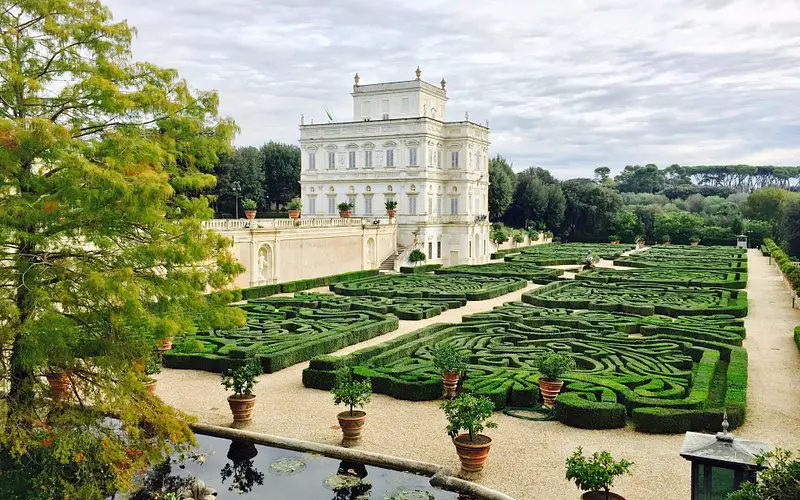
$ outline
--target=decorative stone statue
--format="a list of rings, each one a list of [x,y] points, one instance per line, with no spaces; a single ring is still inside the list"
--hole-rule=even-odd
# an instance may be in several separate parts
[[[181,492],[178,499],[185,500],[216,500],[217,493],[213,488],[207,487],[203,481],[199,479],[194,479],[193,483],[186,489]]]

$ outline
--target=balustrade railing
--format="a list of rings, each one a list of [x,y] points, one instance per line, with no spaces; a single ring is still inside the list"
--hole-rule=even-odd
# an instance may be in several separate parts
[[[246,219],[214,219],[203,221],[203,228],[218,231],[231,231],[249,229],[270,229],[315,228],[350,227],[373,226],[389,224],[389,218],[373,217],[362,218],[312,217],[311,218],[289,219],[255,219],[251,222]]]

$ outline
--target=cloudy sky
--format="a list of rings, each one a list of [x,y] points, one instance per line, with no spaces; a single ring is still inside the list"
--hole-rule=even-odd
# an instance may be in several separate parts
[[[309,120],[324,121],[326,106],[339,121],[352,119],[351,91],[354,72],[359,72],[362,84],[411,79],[418,64],[423,70],[423,79],[437,84],[444,76],[448,83],[448,120],[459,120],[469,111],[472,122],[491,122],[491,153],[507,156],[517,170],[532,165],[548,168],[561,178],[590,175],[595,167],[605,165],[617,171],[627,164],[715,164],[732,163],[800,165],[800,0],[542,0],[538,1],[406,0],[400,2],[335,0],[106,0],[117,19],[126,19],[140,31],[134,46],[135,57],[176,69],[196,87],[219,90],[222,113],[232,116],[242,129],[236,144],[257,145],[269,140],[296,142],[301,112]]]

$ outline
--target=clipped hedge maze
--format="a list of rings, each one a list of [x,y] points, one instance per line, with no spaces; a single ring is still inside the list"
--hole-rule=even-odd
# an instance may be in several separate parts
[[[536,306],[553,308],[590,309],[646,315],[659,314],[670,316],[691,315],[724,314],[740,317],[747,315],[747,293],[740,290],[701,288],[651,284],[607,283],[598,283],[578,280],[574,281],[553,283],[523,294],[521,300]]]
[[[733,272],[706,270],[671,268],[673,269],[644,268],[632,270],[619,270],[607,268],[596,268],[591,270],[583,271],[575,276],[575,280],[584,280],[603,283],[647,283],[699,287],[715,287],[737,289],[743,289],[747,283],[747,272]]]
[[[276,299],[259,299],[238,307],[247,310],[247,325],[238,329],[201,332],[178,340],[174,349],[163,353],[164,366],[171,368],[192,369],[219,372],[242,365],[248,358],[258,359],[264,372],[270,373],[322,354],[331,352],[397,329],[399,319],[376,312],[352,309],[345,302],[334,307],[320,307],[321,302],[301,301],[295,304],[269,303]]]
[[[373,278],[334,284],[329,288],[336,293],[347,296],[361,296],[366,295],[378,297],[425,298],[455,298],[469,300],[484,300],[496,297],[524,288],[528,283],[525,279],[509,277],[499,277],[457,274],[440,275],[418,274],[384,275]]]
[[[495,263],[479,265],[461,265],[434,270],[434,274],[465,274],[485,276],[518,277],[539,284],[546,284],[556,280],[565,272],[558,269],[550,269],[526,262],[521,261],[519,262],[511,262]]]
[[[557,416],[566,425],[590,428],[622,427],[630,420],[641,430],[649,432],[680,432],[690,429],[717,429],[723,407],[727,409],[732,425],[738,426],[744,417],[747,374],[747,353],[740,347],[744,331],[740,320],[723,316],[667,318],[638,316],[600,311],[572,311],[541,308],[522,303],[509,303],[490,312],[465,317],[465,322],[457,325],[437,324],[407,334],[385,343],[358,351],[344,357],[322,356],[313,359],[303,374],[304,385],[327,390],[334,382],[337,370],[351,366],[358,377],[371,377],[374,391],[409,400],[431,400],[441,396],[441,375],[432,364],[431,348],[442,342],[452,343],[470,354],[464,388],[492,399],[497,408],[532,405],[538,398],[538,374],[534,366],[534,359],[548,350],[571,354],[578,368],[565,376],[565,392],[558,397]]]
[[[503,258],[508,262],[526,262],[531,264],[544,266],[553,265],[584,264],[589,250],[596,257],[609,260],[619,257],[622,253],[634,249],[635,245],[619,244],[585,243],[567,243],[565,244],[548,244],[522,248],[519,254],[509,255]]]
[[[687,269],[747,273],[747,263],[746,254],[725,257],[720,255],[698,253],[694,254],[683,252],[675,253],[662,251],[658,252],[649,250],[642,252],[614,259],[614,265],[639,268]],[[680,248],[701,248],[699,247],[676,247]]]

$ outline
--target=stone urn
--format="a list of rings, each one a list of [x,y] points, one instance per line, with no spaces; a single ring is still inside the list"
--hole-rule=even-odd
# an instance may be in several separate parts
[[[543,406],[549,408],[553,408],[555,403],[556,398],[560,392],[564,384],[564,380],[542,377],[539,380],[539,386],[543,401]]]

